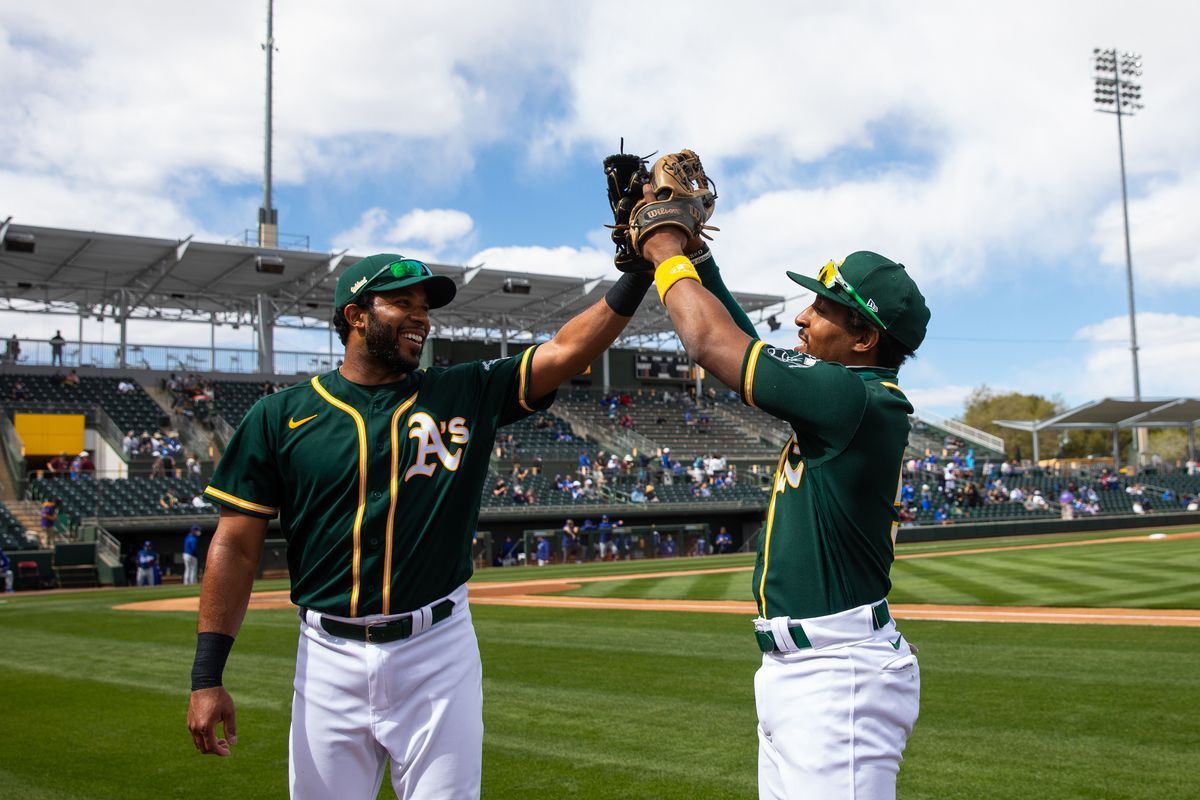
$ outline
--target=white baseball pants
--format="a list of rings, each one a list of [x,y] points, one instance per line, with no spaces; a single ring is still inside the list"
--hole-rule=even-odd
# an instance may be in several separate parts
[[[814,646],[792,652],[766,653],[754,680],[759,726],[759,795],[761,800],[894,800],[901,755],[918,716],[920,677],[915,655],[892,621],[875,631],[869,605],[828,616],[800,621]]]
[[[184,569],[183,582],[185,585],[196,584],[198,581],[198,564],[199,560],[197,556],[185,553],[183,556]]]
[[[290,797],[300,800],[373,800],[377,795],[386,766],[390,764],[392,786],[400,800],[474,800],[480,793],[483,730],[482,715],[482,675],[478,646],[463,586],[450,597],[456,602],[451,617],[410,638],[379,645],[333,637],[314,624],[316,615],[310,612],[300,629],[289,748]]]

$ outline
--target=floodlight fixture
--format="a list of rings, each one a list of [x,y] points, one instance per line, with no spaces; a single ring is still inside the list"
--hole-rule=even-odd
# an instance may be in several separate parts
[[[1141,102],[1141,85],[1128,79],[1142,75],[1141,53],[1122,52],[1117,49],[1093,48],[1095,66],[1095,87],[1094,100],[1098,111],[1114,114],[1117,122],[1126,264],[1127,290],[1130,328],[1130,345],[1133,373],[1134,399],[1141,400],[1132,262],[1127,194],[1127,185],[1123,141],[1123,116],[1131,116],[1145,107]],[[1142,454],[1145,449],[1143,439],[1144,429],[1140,429],[1134,440],[1136,450]]]
[[[531,285],[529,280],[516,278],[506,278],[502,286],[503,293],[508,294],[529,295],[531,292]]]

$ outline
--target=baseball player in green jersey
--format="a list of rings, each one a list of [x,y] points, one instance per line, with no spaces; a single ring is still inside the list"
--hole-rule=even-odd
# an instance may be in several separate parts
[[[886,601],[898,516],[895,508],[912,407],[897,383],[897,368],[922,343],[930,315],[923,297],[903,266],[871,252],[857,252],[821,268],[816,279],[789,272],[788,277],[817,294],[814,302],[796,317],[800,340],[790,351],[765,344],[724,286],[708,248],[683,256],[686,236],[677,228],[664,228],[649,237],[641,253],[654,264],[657,287],[689,356],[728,386],[739,388],[743,401],[788,423],[793,434],[779,455],[752,585],[759,612],[753,631],[764,656],[755,680],[759,743],[760,798],[893,799],[901,754],[918,715],[919,669],[913,652],[890,618]]]
[[[347,350],[342,367],[262,399],[249,411],[232,438],[204,494],[221,508],[221,518],[208,553],[187,725],[200,752],[227,756],[237,737],[234,704],[221,682],[224,666],[246,610],[269,521],[278,515],[287,546],[292,599],[301,615],[289,750],[289,785],[294,798],[375,798],[387,765],[399,798],[478,798],[482,747],[482,679],[478,648],[467,602],[466,582],[472,573],[471,544],[496,429],[550,405],[557,385],[584,370],[620,334],[651,283],[648,276],[623,276],[603,299],[565,324],[552,339],[511,357],[419,370],[432,310],[452,301],[457,285],[414,259],[383,253],[352,264],[336,282],[334,324]]]

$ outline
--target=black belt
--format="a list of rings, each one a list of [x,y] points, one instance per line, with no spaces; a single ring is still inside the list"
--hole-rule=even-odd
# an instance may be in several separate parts
[[[413,616],[409,615],[395,620],[365,624],[358,624],[345,622],[320,615],[320,627],[331,635],[345,639],[379,644],[406,639],[413,635]],[[449,617],[455,604],[452,600],[447,599],[431,607],[431,626]]]
[[[881,629],[891,621],[887,602],[886,600],[872,607],[873,630]],[[760,650],[765,653],[779,652],[773,633],[769,631],[761,631],[755,630],[755,635]],[[813,647],[804,630],[800,625],[789,626],[789,631],[798,649],[805,649]]]

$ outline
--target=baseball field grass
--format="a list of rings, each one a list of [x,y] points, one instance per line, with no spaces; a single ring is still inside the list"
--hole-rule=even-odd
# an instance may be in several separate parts
[[[735,614],[477,606],[473,610],[485,666],[484,798],[754,798],[756,746],[752,680],[759,658],[746,617]],[[188,676],[194,644],[194,612],[113,610],[130,601],[195,595],[190,587],[161,587],[18,596],[0,603],[0,798],[253,798],[286,796],[286,737],[296,634],[294,611],[250,611],[225,675],[239,709],[239,743],[229,760],[196,755],[184,725]],[[1200,796],[1200,628],[918,621],[900,619],[901,630],[920,647],[923,708],[900,775],[900,798],[1192,798]],[[1147,539],[1144,531],[902,546],[894,572],[893,603],[949,603],[1200,609],[1200,538]],[[581,583],[572,595],[749,600],[750,575],[742,571]],[[751,556],[481,571],[481,582],[752,566]],[[255,589],[284,588],[277,580]]]

